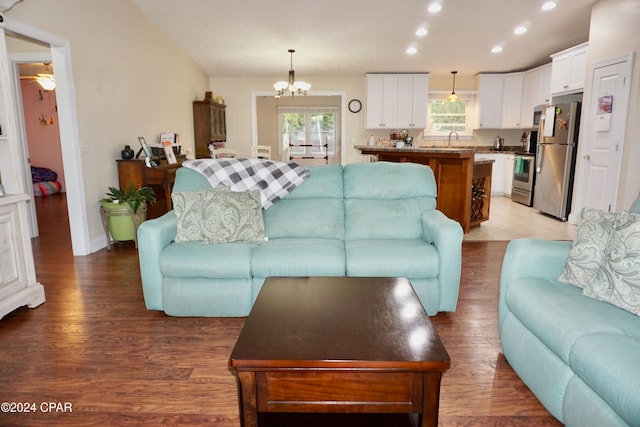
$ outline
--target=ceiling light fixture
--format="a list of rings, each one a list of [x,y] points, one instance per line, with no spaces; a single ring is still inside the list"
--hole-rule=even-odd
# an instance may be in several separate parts
[[[546,10],[545,11],[554,9],[556,6],[557,5],[555,1],[546,1],[541,7],[542,10]]]
[[[297,94],[306,96],[311,86],[312,85],[303,81],[296,81],[295,76],[295,71],[293,70],[292,59],[293,53],[296,51],[293,49],[289,49],[288,51],[291,57],[291,66],[289,72],[288,81],[279,81],[274,84],[274,88],[277,92],[275,97],[278,98],[285,94],[285,91],[289,91],[292,97],[297,93]]]
[[[417,48],[412,46],[412,47],[407,48],[406,53],[410,55],[413,55],[417,53]]]
[[[56,86],[55,79],[54,75],[50,74],[38,74],[36,78],[36,82],[44,89],[49,91],[55,89]]]
[[[498,45],[496,46],[494,46],[491,50],[491,52],[495,54],[499,53],[503,51],[503,47]]]
[[[415,34],[420,37],[426,36],[428,34],[428,30],[426,28],[422,27],[418,29]]]
[[[433,13],[437,13],[441,11],[442,7],[443,6],[439,3],[435,2],[428,6],[428,12]]]
[[[457,72],[458,71],[451,71],[451,73],[453,76],[453,81],[452,92],[447,98],[448,101],[453,102],[454,102],[458,100],[458,97],[456,93],[455,92],[455,79]]]
[[[514,34],[519,35],[521,35],[527,32],[527,27],[523,25],[520,25],[514,29]]]

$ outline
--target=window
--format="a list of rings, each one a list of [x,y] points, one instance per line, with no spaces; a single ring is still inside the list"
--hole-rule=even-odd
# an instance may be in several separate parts
[[[320,158],[328,154],[330,156],[336,154],[338,125],[337,120],[337,108],[315,108],[311,109],[301,108],[282,108],[278,109],[279,113],[280,141],[281,146],[285,148],[291,146],[291,155],[295,156],[316,157]]]
[[[438,92],[430,92],[428,104],[428,117],[426,134],[430,136],[448,136],[451,131],[456,131],[460,136],[464,135],[471,136],[473,131],[473,119],[474,103],[475,97],[471,94],[458,94],[459,98],[458,101],[451,102],[446,99],[447,94]]]

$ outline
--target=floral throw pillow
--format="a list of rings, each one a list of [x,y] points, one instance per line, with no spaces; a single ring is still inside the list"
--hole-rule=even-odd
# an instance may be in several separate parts
[[[239,192],[233,191],[211,193],[207,203],[203,208],[203,232],[205,240],[209,243],[225,243],[241,241],[258,244],[265,241],[265,232],[260,192],[259,190]]]
[[[174,212],[177,220],[177,230],[175,242],[199,241],[205,241],[202,225],[204,221],[203,216],[203,207],[208,203],[209,193],[213,191],[220,192],[229,191],[228,187],[220,187],[211,190],[178,192],[171,194]]]
[[[640,316],[640,215],[623,211],[618,214],[614,231],[607,246],[604,260],[597,274],[592,282],[584,286],[582,294],[610,303]]]
[[[581,288],[593,281],[599,270],[605,255],[605,251],[615,225],[617,214],[590,208],[583,208],[580,220],[564,270],[558,278],[558,281]]]
[[[172,200],[177,222],[176,242],[201,241],[208,243],[226,243],[240,241],[254,243],[262,243],[265,239],[264,225],[259,191],[239,192],[231,192],[228,187],[217,187],[210,190],[181,192],[172,194]]]

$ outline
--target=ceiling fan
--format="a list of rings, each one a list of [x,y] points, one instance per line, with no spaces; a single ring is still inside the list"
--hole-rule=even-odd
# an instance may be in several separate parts
[[[33,80],[39,84],[43,89],[48,90],[53,90],[56,86],[55,77],[51,69],[51,64],[45,63],[47,64],[42,64],[43,66],[36,75],[30,75],[20,76],[20,79],[29,80]]]

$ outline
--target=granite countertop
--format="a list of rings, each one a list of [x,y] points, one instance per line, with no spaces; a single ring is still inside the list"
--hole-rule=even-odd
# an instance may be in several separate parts
[[[506,146],[501,150],[496,150],[490,146],[460,146],[456,147],[432,146],[425,144],[415,146],[406,146],[402,148],[364,145],[356,145],[353,147],[360,150],[365,149],[375,149],[380,151],[401,152],[420,152],[443,153],[496,153],[511,154],[523,152],[522,146]]]
[[[419,152],[442,153],[456,153],[460,154],[465,153],[473,153],[476,151],[474,147],[441,147],[419,146],[406,146],[401,148],[391,147],[376,146],[364,145],[356,145],[353,147],[360,150],[365,149],[374,149],[378,151],[401,152]]]

